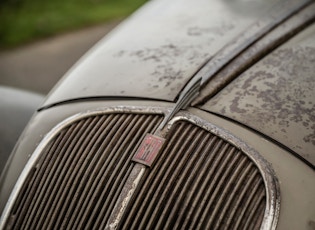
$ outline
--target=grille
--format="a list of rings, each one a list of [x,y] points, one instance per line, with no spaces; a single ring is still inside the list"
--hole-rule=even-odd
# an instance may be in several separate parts
[[[180,122],[173,126],[169,140],[152,171],[148,173],[138,193],[130,204],[119,228],[126,229],[260,229],[266,205],[266,193],[263,179],[256,165],[242,152],[222,139],[196,126],[186,122]]]
[[[163,148],[152,168],[146,171],[118,225],[118,229],[260,229],[266,208],[266,191],[263,178],[256,164],[242,151],[223,139],[187,121],[177,121],[170,129]],[[116,113],[111,114],[92,116],[79,120],[64,128],[59,132],[44,150],[29,174],[11,210],[6,229],[104,229],[113,211],[114,207],[134,165],[131,160],[135,151],[139,146],[146,133],[153,133],[162,121],[162,115],[125,114]]]
[[[131,159],[133,153],[146,133],[154,131],[162,119],[161,115],[115,114],[88,117],[76,122],[61,131],[44,151],[29,175],[13,207],[7,227],[9,229],[66,229],[92,228],[97,229],[106,223],[117,198],[132,167]]]

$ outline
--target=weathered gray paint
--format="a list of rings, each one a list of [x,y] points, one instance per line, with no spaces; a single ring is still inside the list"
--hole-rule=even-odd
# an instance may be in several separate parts
[[[260,16],[264,15],[279,1],[260,1],[250,2],[238,1],[234,2],[218,0],[209,1],[205,0],[177,0],[173,1],[161,0],[155,0],[149,2],[139,11],[122,24],[107,37],[103,40],[65,76],[64,80],[54,89],[43,106],[46,106],[60,102],[79,98],[98,97],[135,97],[160,99],[168,101],[174,101],[179,92],[191,78],[197,70],[219,50],[258,20]]]
[[[195,78],[202,76],[204,78],[210,80],[202,85],[202,89],[199,96],[193,101],[193,105],[203,104],[206,102],[228,84],[242,73],[268,54],[303,30],[313,22],[315,21],[315,3],[312,4],[305,6],[294,14],[292,14],[281,23],[273,28],[273,29],[263,36],[256,40],[252,43],[248,45],[250,39],[242,39],[238,38],[238,41],[227,46],[222,50],[212,59],[208,62],[206,66],[199,71],[194,77]],[[230,50],[231,46],[240,50],[240,48],[245,46],[241,43],[246,43],[245,49],[243,48],[242,52],[227,52],[226,49]],[[257,38],[257,35],[262,33],[261,29],[265,26],[258,24],[260,28],[250,28],[255,30],[254,34]],[[273,21],[268,26],[276,24]],[[276,16],[283,19],[283,15]],[[251,37],[245,33],[247,38]],[[208,69],[209,71],[204,71]]]
[[[219,93],[212,99],[202,106],[202,109],[220,114],[242,123],[259,131],[288,147],[313,164],[315,164],[315,83],[315,26],[314,24],[285,44],[277,49],[245,72]]]

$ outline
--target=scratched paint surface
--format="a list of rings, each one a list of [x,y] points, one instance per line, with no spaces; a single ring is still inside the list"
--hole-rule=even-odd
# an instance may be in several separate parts
[[[313,164],[315,164],[315,54],[315,24],[273,52],[244,73],[204,105],[203,109],[217,113],[238,121],[259,131],[288,147]]]

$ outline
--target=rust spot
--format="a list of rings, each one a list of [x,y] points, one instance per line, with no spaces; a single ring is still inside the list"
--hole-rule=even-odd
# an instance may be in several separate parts
[[[143,65],[151,65],[155,66],[154,70],[149,74],[155,78],[158,84],[147,85],[152,89],[156,89],[159,87],[170,87],[174,90],[178,91],[182,89],[182,84],[178,84],[178,82],[182,82],[186,73],[186,69],[198,68],[200,64],[200,60],[203,60],[209,56],[205,49],[204,49],[198,44],[181,46],[177,46],[171,43],[154,48],[144,48],[140,50],[120,51],[113,56],[117,57],[121,57],[126,56],[132,57],[132,62],[143,62]],[[184,57],[187,63],[183,64],[178,62],[178,60]],[[189,63],[191,65],[186,65]]]
[[[315,230],[315,221],[310,220],[308,224],[309,229],[311,230]]]
[[[256,107],[256,113],[263,113],[268,116],[260,116],[260,118],[266,118],[261,122],[269,122],[274,116],[280,126],[288,127],[291,122],[299,123],[305,127],[309,127],[309,120],[314,121],[315,111],[315,104],[312,104],[311,101],[303,101],[308,97],[307,93],[314,91],[313,80],[313,71],[311,68],[314,64],[314,59],[307,61],[306,57],[315,57],[314,49],[308,47],[304,49],[300,48],[296,49],[283,49],[276,52],[267,59],[263,61],[263,65],[267,67],[266,70],[260,70],[256,72],[251,72],[251,76],[246,79],[240,86],[241,91],[234,92],[238,96],[233,99],[229,110],[233,113],[238,113],[253,112],[246,109]],[[246,106],[238,106],[243,103],[239,100],[246,100],[246,96],[255,96],[259,100],[256,100],[264,110],[260,111],[257,110],[258,105],[246,103]],[[286,64],[290,62],[290,66]],[[258,86],[260,87],[258,91]]]
[[[308,143],[312,143],[315,147],[315,123],[314,126],[313,124],[311,128],[313,131],[314,132],[304,137],[303,140]]]
[[[240,97],[236,97],[232,100],[232,104],[230,106],[230,110],[238,113],[246,113],[246,111],[248,110],[239,108],[239,103]]]

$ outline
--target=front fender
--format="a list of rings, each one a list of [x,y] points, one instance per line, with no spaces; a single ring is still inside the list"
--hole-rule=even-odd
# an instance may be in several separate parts
[[[33,114],[43,101],[44,97],[41,95],[21,90],[8,87],[0,86],[0,151],[0,174],[3,171],[5,164],[17,141],[20,135]]]

